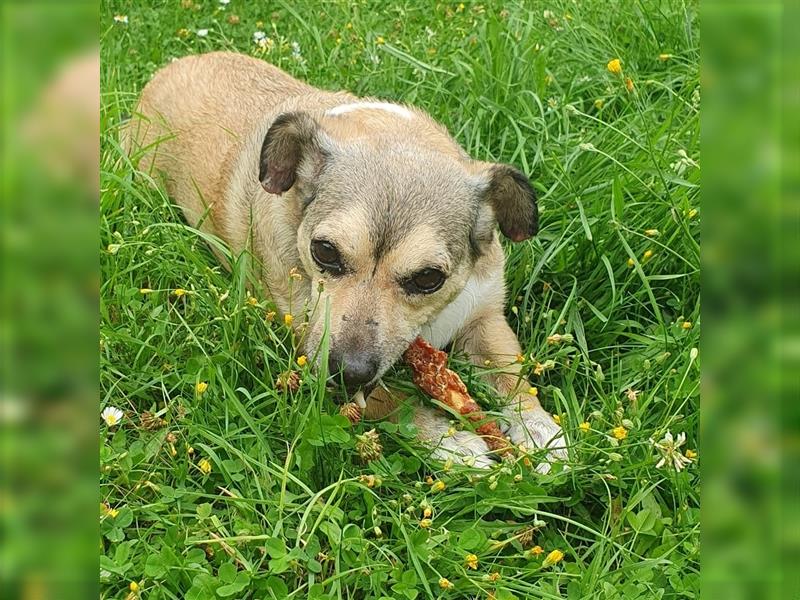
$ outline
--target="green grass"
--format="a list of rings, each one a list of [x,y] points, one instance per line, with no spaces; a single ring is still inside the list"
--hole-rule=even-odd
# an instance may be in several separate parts
[[[698,166],[681,158],[699,159],[697,2],[618,1],[523,3],[339,2],[197,2],[188,9],[175,0],[149,3],[105,2],[102,16],[101,407],[112,405],[127,411],[121,426],[101,429],[101,500],[120,512],[102,517],[101,597],[125,598],[132,580],[145,598],[529,598],[673,598],[697,596],[699,562],[699,473],[695,463],[682,472],[660,467],[651,440],[685,431],[688,449],[697,449],[699,386],[699,260]],[[433,463],[416,443],[406,414],[398,424],[365,423],[352,430],[336,416],[335,393],[296,365],[292,337],[263,297],[250,302],[249,256],[237,257],[231,273],[218,266],[201,235],[185,224],[160,187],[133,170],[118,146],[118,128],[151,74],[173,58],[214,49],[230,49],[258,55],[315,85],[414,103],[444,123],[474,158],[515,163],[531,176],[540,194],[542,232],[534,241],[508,247],[509,315],[531,364],[553,360],[555,367],[533,378],[545,408],[559,415],[570,444],[570,466],[543,477],[520,462],[485,472]],[[355,450],[355,436],[375,426],[385,450],[381,459],[362,465]],[[492,403],[475,370],[456,357],[454,363],[474,393]],[[301,372],[303,383],[296,393],[278,391],[275,380],[290,367]],[[140,417],[146,410],[165,420],[163,427],[145,428]],[[410,389],[409,374],[399,366],[387,378]],[[258,28],[274,42],[263,53],[252,40]],[[554,548],[565,552],[564,561],[549,567],[542,561]],[[570,344],[548,344],[548,335],[571,333]],[[434,512],[430,529],[418,525],[427,504]],[[610,74],[605,64],[619,56],[623,75]],[[433,494],[427,476],[446,482],[446,490]],[[618,443],[609,432],[624,424],[628,437]],[[478,556],[477,571],[464,567],[470,552]],[[378,475],[380,484],[369,488],[364,475]],[[202,458],[211,462],[209,475],[197,467]],[[438,584],[443,576],[455,586],[446,592]],[[128,24],[114,23],[114,14],[127,14]],[[195,392],[200,381],[209,383],[206,393]]]

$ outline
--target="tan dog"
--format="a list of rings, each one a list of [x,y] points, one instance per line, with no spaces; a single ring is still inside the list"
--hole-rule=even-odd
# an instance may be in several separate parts
[[[248,249],[262,265],[260,275],[267,292],[282,312],[309,316],[293,320],[303,347],[318,367],[340,375],[348,389],[373,391],[366,410],[368,417],[380,416],[395,406],[375,384],[418,334],[440,347],[450,344],[482,366],[487,361],[502,371],[491,376],[495,388],[507,401],[504,411],[507,433],[515,444],[556,447],[551,455],[565,456],[560,429],[528,391],[530,385],[519,376],[519,342],[504,318],[504,255],[494,225],[513,241],[522,241],[537,233],[538,219],[534,193],[526,177],[512,166],[472,161],[441,125],[416,108],[316,89],[259,60],[235,53],[213,53],[179,59],[157,72],[145,88],[126,134],[132,154],[145,156],[139,167],[163,175],[169,195],[182,207],[188,223],[222,238],[235,254]],[[447,437],[448,420],[435,410],[418,407],[415,420],[422,438],[435,447],[438,458],[449,454],[485,465],[491,462],[483,439],[466,430]],[[327,361],[319,351],[325,331],[330,332]],[[303,274],[300,283],[290,275]]]

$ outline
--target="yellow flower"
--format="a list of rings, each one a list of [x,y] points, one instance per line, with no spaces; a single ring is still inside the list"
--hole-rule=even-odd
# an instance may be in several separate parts
[[[550,552],[544,560],[542,566],[545,567],[551,566],[561,561],[564,557],[564,553],[557,549]]]
[[[685,451],[685,455],[688,459],[692,460],[697,458],[698,454],[695,450],[688,449]]]
[[[306,365],[307,363],[307,359],[306,355],[302,355],[297,358],[296,363],[297,361],[298,366],[302,367]]]
[[[426,507],[423,512],[423,516],[424,518],[429,519],[432,515],[432,511],[430,507]]]
[[[525,360],[524,354],[518,353],[515,359],[517,363],[523,363]]]
[[[555,413],[552,417],[554,422],[559,425],[561,424],[561,419],[560,415],[556,414]]]
[[[178,288],[173,290],[173,295],[177,297],[181,297],[185,295],[187,293],[185,289],[181,288]]]
[[[532,556],[537,556],[542,555],[544,551],[541,546],[537,545],[532,548],[529,551]]]
[[[446,487],[446,485],[443,481],[439,480],[438,480],[432,485],[431,490],[434,492],[439,492],[443,491]]]
[[[204,475],[208,475],[212,470],[212,466],[209,460],[205,458],[203,458],[198,461],[198,467]]]
[[[134,581],[130,581],[129,588],[131,592],[136,593],[139,591],[140,587],[138,583]]]
[[[294,318],[290,313],[288,313],[284,315],[284,322],[286,326],[291,326],[293,322]]]
[[[594,104],[595,108],[599,110],[603,108],[604,104],[605,103],[603,99],[599,98],[594,100]]]
[[[692,328],[692,322],[688,321],[684,321],[682,324],[682,328],[687,330]]]
[[[538,396],[538,388],[534,387],[530,387],[528,391],[528,394],[532,396]]]
[[[267,322],[272,322],[274,319],[276,315],[275,311],[269,311],[265,313],[265,318]]]
[[[478,557],[474,554],[468,554],[465,558],[465,566],[470,569],[476,570],[478,567]]]
[[[631,78],[629,78],[629,77],[625,79],[625,85],[628,92],[633,92],[635,87],[633,82]]]
[[[149,294],[153,292],[153,290],[149,288],[140,288],[140,294]]]
[[[666,53],[660,53],[658,57],[661,62],[665,62],[670,59],[674,55]]]
[[[628,258],[627,263],[628,267],[632,267],[631,268],[635,266],[635,262],[633,258]]]
[[[204,394],[207,390],[209,385],[206,381],[201,381],[196,383],[195,388],[197,394],[200,395]]]
[[[426,483],[429,485],[433,485],[434,481],[432,477],[430,475],[426,477],[425,482]]]
[[[375,41],[377,45],[381,45],[385,44],[385,39],[381,36],[377,36],[377,37]]]
[[[614,74],[619,74],[622,72],[622,68],[620,59],[616,58],[611,60],[607,64],[607,70]]]
[[[486,579],[491,582],[497,582],[501,577],[500,573],[496,572],[492,572],[491,574],[486,575]]]
[[[643,255],[643,259],[646,260],[651,259],[654,254],[653,250],[649,250],[649,249],[645,251]]]
[[[690,210],[687,215],[689,219],[690,219],[694,218],[697,214],[698,212],[696,208],[694,208]]]
[[[628,433],[627,428],[626,430],[623,426],[619,426],[612,429],[612,435],[618,440],[623,440],[627,437]]]
[[[585,433],[589,432],[591,427],[590,423],[585,421],[580,424],[579,427],[580,430]]]
[[[648,229],[643,233],[649,237],[656,237],[660,235],[660,233],[658,229]]]
[[[246,301],[249,306],[253,306],[253,307],[258,305],[258,300],[254,297],[249,295]]]
[[[348,22],[345,27],[345,28],[349,30],[353,28],[353,26],[351,22]]]
[[[457,12],[463,12],[465,8],[465,7],[464,3],[459,3],[458,7],[457,8]]]
[[[419,522],[419,526],[422,528],[427,528],[431,527],[433,521],[429,518],[424,518]]]
[[[441,589],[445,590],[452,589],[455,585],[447,579],[445,578],[440,578],[439,581],[439,585]]]

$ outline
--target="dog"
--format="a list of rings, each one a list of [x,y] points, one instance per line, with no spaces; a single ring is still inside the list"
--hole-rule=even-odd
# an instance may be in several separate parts
[[[181,207],[189,224],[224,240],[235,254],[249,250],[257,260],[265,292],[284,314],[308,313],[307,319],[293,319],[300,345],[315,367],[339,375],[348,391],[367,390],[365,416],[376,419],[392,412],[401,398],[376,384],[419,334],[435,346],[466,353],[477,365],[493,365],[488,378],[504,402],[502,425],[513,444],[549,448],[548,459],[565,458],[564,440],[559,426],[543,408],[520,373],[520,345],[504,314],[504,254],[496,228],[515,243],[527,240],[538,232],[538,212],[534,191],[527,177],[513,166],[472,160],[442,126],[419,108],[315,88],[263,61],[236,53],[216,52],[177,59],[157,72],[143,90],[136,111],[123,133],[128,154],[139,157],[138,168],[161,175],[170,197]],[[416,406],[414,419],[421,440],[433,447],[433,456],[487,467],[493,460],[483,439],[470,431],[453,431],[444,415],[430,408]],[[327,335],[327,365],[319,350]],[[538,468],[549,470],[546,460]]]

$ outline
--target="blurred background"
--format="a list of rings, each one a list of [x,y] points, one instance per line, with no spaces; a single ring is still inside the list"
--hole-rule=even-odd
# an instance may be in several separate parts
[[[98,213],[99,111],[98,6],[93,2],[7,2],[2,5],[3,66],[2,269],[0,429],[3,449],[0,470],[0,598],[85,598],[97,595],[98,499],[98,366]],[[796,3],[713,1],[702,2],[703,280],[704,294],[702,451],[703,455],[703,562],[704,598],[800,598],[800,519],[798,515],[798,414],[800,350],[798,298],[800,255],[798,216],[800,209],[797,105],[800,100]],[[546,2],[532,2],[532,10],[547,9]]]

